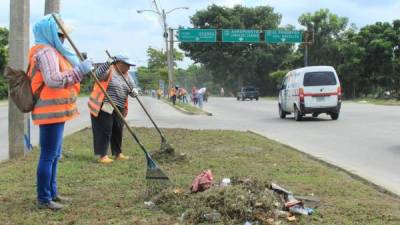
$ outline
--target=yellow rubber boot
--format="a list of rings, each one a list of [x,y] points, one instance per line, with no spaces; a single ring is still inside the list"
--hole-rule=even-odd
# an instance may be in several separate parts
[[[99,163],[106,164],[112,163],[114,161],[111,159],[106,155],[107,156],[104,156],[99,159]]]
[[[116,158],[116,160],[128,160],[129,158],[129,157],[124,155],[122,153],[118,154],[118,156]]]

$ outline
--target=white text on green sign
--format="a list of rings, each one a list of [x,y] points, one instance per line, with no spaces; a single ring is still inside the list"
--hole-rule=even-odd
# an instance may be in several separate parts
[[[216,42],[216,30],[214,29],[179,29],[178,37],[179,41],[184,42]]]
[[[254,30],[234,29],[225,29],[223,30],[222,31],[222,41],[225,42],[257,42],[261,41],[259,39],[260,31],[258,30]]]
[[[296,31],[276,30],[266,30],[265,33],[265,41],[268,43],[298,43],[302,42],[302,32],[300,31]]]

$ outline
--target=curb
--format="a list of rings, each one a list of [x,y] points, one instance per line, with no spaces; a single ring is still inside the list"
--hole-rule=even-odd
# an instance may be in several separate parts
[[[183,108],[180,107],[176,105],[175,106],[171,106],[186,114],[191,115],[199,115],[203,114],[208,116],[212,116],[213,114],[204,110],[200,109],[202,112],[197,113],[188,111]]]
[[[178,106],[179,105],[173,105],[168,102],[166,102],[167,100],[162,99],[163,102],[168,105],[185,114],[190,115],[203,115],[212,116],[213,114],[209,112],[205,111],[201,109],[198,109],[202,111],[200,112],[193,112],[187,111],[187,110],[183,108]]]

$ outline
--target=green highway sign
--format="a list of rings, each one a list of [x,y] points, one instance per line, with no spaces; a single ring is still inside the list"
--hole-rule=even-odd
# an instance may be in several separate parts
[[[217,34],[215,29],[179,29],[178,32],[178,40],[181,42],[216,42],[216,34]]]
[[[301,43],[302,41],[302,36],[303,36],[301,31],[297,31],[279,30],[266,30],[265,33],[265,41],[268,43]]]
[[[258,30],[253,30],[233,29],[225,29],[223,30],[222,31],[222,41],[225,42],[260,42],[260,38],[259,37],[260,31]]]

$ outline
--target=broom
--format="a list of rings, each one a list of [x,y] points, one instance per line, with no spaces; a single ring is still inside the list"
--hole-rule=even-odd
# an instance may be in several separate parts
[[[138,96],[136,95],[135,97],[138,102],[150,120],[156,129],[160,136],[161,140],[161,142],[160,151],[163,152],[170,154],[174,153],[175,150],[174,149],[171,144],[170,145],[164,135],[154,121],[147,110]],[[123,79],[129,87],[129,86],[128,82],[124,76],[122,76]],[[109,58],[112,58],[111,54],[106,50],[106,52]],[[118,73],[122,74],[118,67],[116,67],[118,72]]]
[[[171,182],[167,175],[160,169],[150,155],[133,131],[127,122],[124,117],[114,103],[94,73],[91,70],[90,74],[91,76],[109,101],[119,117],[120,117],[128,130],[133,137],[144,153],[146,158],[147,164],[146,178],[148,191],[148,195],[153,194],[160,190],[169,186]],[[63,33],[80,59],[83,62],[83,57],[69,36],[66,32],[63,26],[55,14],[52,14],[52,16]]]

